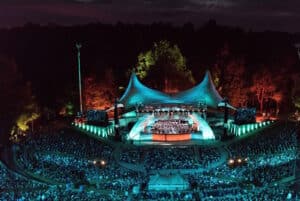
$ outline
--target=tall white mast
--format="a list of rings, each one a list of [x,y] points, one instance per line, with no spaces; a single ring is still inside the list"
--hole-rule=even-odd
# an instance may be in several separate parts
[[[83,46],[79,43],[76,43],[77,52],[78,68],[78,80],[79,90],[80,106],[80,112],[82,115],[83,111],[82,95],[82,88],[81,73],[81,69],[80,54],[80,48]]]

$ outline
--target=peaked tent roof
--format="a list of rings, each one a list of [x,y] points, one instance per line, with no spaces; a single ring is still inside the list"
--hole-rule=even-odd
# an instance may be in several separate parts
[[[127,108],[133,107],[137,104],[147,104],[164,103],[168,103],[172,102],[171,97],[168,95],[164,93],[157,90],[152,89],[142,84],[138,79],[135,73],[132,73],[130,79],[129,83],[125,92],[121,98],[120,99],[120,103],[125,104],[123,105]]]
[[[188,104],[196,104],[200,102],[204,102],[207,105],[214,108],[218,107],[218,105],[223,99],[220,95],[216,89],[212,80],[210,72],[207,70],[205,74],[205,76],[201,83],[190,89],[180,92],[175,95],[175,98],[180,100]]]
[[[137,104],[169,104],[173,103],[178,104],[182,103],[187,104],[197,104],[203,102],[211,107],[217,108],[219,104],[223,99],[216,90],[210,75],[209,71],[206,71],[205,77],[204,77],[203,81],[194,87],[190,89],[178,93],[171,96],[165,93],[150,88],[142,84],[138,79],[135,73],[132,73],[129,83],[125,92],[121,98],[120,97],[120,102],[127,108],[133,107]]]

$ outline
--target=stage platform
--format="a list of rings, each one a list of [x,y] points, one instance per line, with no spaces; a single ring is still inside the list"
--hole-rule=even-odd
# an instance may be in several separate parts
[[[169,142],[180,141],[199,140],[205,140],[202,134],[202,132],[193,133],[189,133],[171,134],[166,134],[150,133],[146,133],[142,132],[140,135],[140,140],[143,141],[150,141]]]
[[[145,132],[145,127],[148,127],[149,125],[153,125],[157,119],[154,115],[148,114],[150,115],[145,115],[139,118],[139,119],[135,124],[129,133],[127,137],[129,141],[134,141],[142,142],[140,141],[161,142],[175,142],[180,141],[211,140],[215,140],[215,136],[211,128],[208,124],[200,115],[196,113],[193,113],[187,116],[193,124],[197,126],[197,130],[196,132],[186,133],[174,133],[170,134],[166,133],[157,133]]]

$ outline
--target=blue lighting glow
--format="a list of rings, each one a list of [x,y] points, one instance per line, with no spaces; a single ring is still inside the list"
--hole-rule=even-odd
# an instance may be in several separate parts
[[[125,92],[121,98],[120,97],[120,102],[127,108],[131,108],[138,104],[145,104],[143,105],[152,104],[200,104],[198,103],[203,102],[208,106],[212,107],[217,108],[218,105],[223,99],[216,90],[210,75],[209,71],[207,71],[203,80],[201,83],[192,88],[187,90],[171,96],[165,93],[150,88],[142,84],[134,73],[132,73],[129,83]]]
[[[204,77],[203,81],[194,87],[185,91],[179,93],[175,95],[175,98],[180,100],[184,102],[184,103],[193,104],[201,102],[205,102],[208,106],[216,108],[218,105],[223,99],[219,94],[216,89],[214,85],[209,71],[206,71],[205,77]]]
[[[107,126],[109,127],[101,127],[92,125],[88,125],[83,123],[79,123],[77,124],[73,124],[80,129],[81,129],[85,131],[89,132],[89,133],[99,137],[108,137],[106,136],[110,135],[114,133],[114,126],[112,125]]]
[[[144,140],[145,135],[144,134],[142,139],[141,134],[144,130],[145,125],[151,125],[157,120],[154,116],[154,115],[149,114],[148,115],[144,115],[144,116],[139,118],[139,119],[135,124],[131,130],[128,135],[128,139],[131,140]],[[190,114],[190,119],[192,119],[192,121],[198,125],[198,130],[202,132],[202,138],[200,139],[215,139],[215,136],[211,128],[206,121],[202,118],[201,118],[199,114],[195,113],[194,112],[191,116]],[[151,140],[151,135],[148,135],[149,139],[147,140]]]
[[[274,121],[265,121],[267,122],[262,122],[251,124],[237,125],[232,122],[228,123],[228,128],[229,132],[233,133],[234,135],[239,136],[249,133],[258,129],[261,128],[271,125]]]

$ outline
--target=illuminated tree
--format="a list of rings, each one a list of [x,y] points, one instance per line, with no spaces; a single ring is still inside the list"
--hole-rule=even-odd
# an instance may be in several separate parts
[[[216,87],[219,92],[223,97],[227,97],[231,105],[238,107],[245,106],[247,101],[247,94],[249,90],[246,85],[245,78],[245,63],[243,58],[239,57],[235,57],[230,53],[228,45],[225,45],[221,50],[217,58],[217,62],[212,69],[212,77]]]
[[[292,96],[293,104],[296,109],[296,110],[300,110],[300,74],[296,74],[293,76],[294,84],[292,91]]]
[[[246,86],[245,77],[244,73],[245,73],[244,61],[242,59],[238,59],[234,61],[232,61],[226,66],[225,70],[224,79],[222,87],[222,92],[223,96],[228,97],[229,100],[232,105],[235,106],[241,107],[246,105],[247,99],[248,87]]]
[[[114,100],[116,96],[116,90],[113,73],[111,69],[110,69],[106,71],[104,76],[102,80],[98,81],[95,77],[91,76],[86,78],[84,81],[84,96],[85,108],[88,110],[94,109],[101,110],[106,109],[110,107],[114,104]]]
[[[137,75],[140,79],[143,79],[147,77],[147,74],[150,69],[155,63],[153,55],[151,50],[148,51],[144,53],[140,53],[138,56],[138,61],[137,66],[135,70]]]
[[[75,112],[74,113],[75,106],[74,108],[74,104],[69,101],[70,102],[68,102],[64,105],[63,106],[60,111],[59,114],[66,117],[67,116],[73,116]]]
[[[134,70],[137,74],[140,79],[144,79],[147,83],[155,88],[168,92],[172,92],[181,89],[185,88],[195,83],[194,79],[191,72],[186,65],[186,61],[177,45],[172,45],[167,41],[160,41],[154,44],[152,49],[138,55],[138,61],[135,69]]]
[[[300,110],[300,96],[296,96],[293,100],[294,105],[297,110]]]
[[[0,113],[1,135],[2,141],[8,141],[8,139],[15,141],[19,139],[20,135],[25,135],[29,128],[28,124],[34,120],[39,117],[38,108],[31,91],[31,87],[30,83],[25,83],[23,82],[20,74],[17,69],[17,66],[13,60],[4,57],[0,57],[0,78],[1,82],[0,87],[1,100]]]
[[[282,102],[283,97],[283,93],[280,91],[276,91],[278,92],[275,92],[271,98],[274,100],[275,100],[276,104],[276,115],[278,115],[281,102]]]
[[[225,46],[219,51],[216,61],[217,60],[215,64],[212,68],[211,72],[212,74],[212,78],[217,89],[221,94],[222,92],[222,88],[224,81],[225,83],[224,77],[226,65],[228,64],[228,60],[230,59],[230,54],[228,44],[223,45]]]
[[[255,95],[259,104],[260,113],[261,112],[263,112],[264,108],[264,102],[268,99],[273,97],[276,91],[276,86],[273,80],[274,80],[271,73],[265,69],[263,69],[263,70],[256,73],[252,76],[253,83],[250,89]]]
[[[17,116],[14,126],[11,130],[9,139],[14,142],[15,142],[19,141],[21,136],[25,136],[28,134],[31,124],[31,133],[33,130],[33,121],[39,118],[40,114],[39,109],[35,100],[34,96],[32,95],[30,83],[26,83],[23,87],[23,91],[22,95],[23,101],[18,103],[22,105],[22,107]]]

